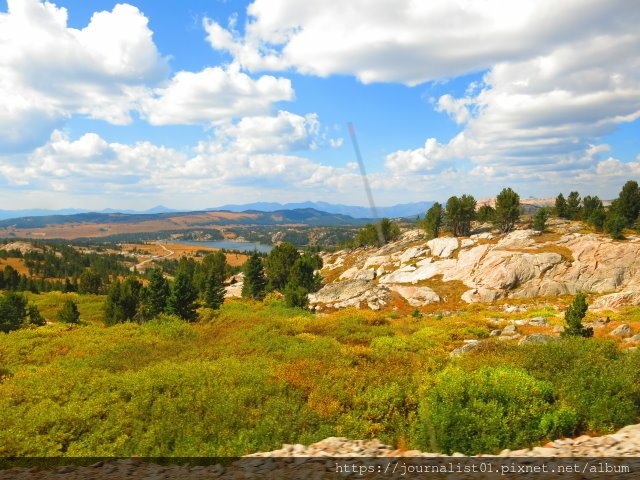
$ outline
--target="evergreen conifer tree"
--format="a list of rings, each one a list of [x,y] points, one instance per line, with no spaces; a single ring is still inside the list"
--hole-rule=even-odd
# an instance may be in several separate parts
[[[75,302],[71,299],[67,299],[63,304],[62,308],[57,312],[57,316],[58,320],[62,323],[76,324],[80,323],[80,315]]]
[[[582,320],[586,314],[587,309],[588,307],[586,303],[586,295],[582,292],[577,294],[572,304],[568,308],[565,313],[565,321],[567,325],[561,335],[564,337],[578,336],[585,337],[589,337],[593,336],[593,327],[585,328],[582,324]]]
[[[515,225],[519,218],[520,212],[520,198],[518,194],[510,188],[504,188],[496,198],[495,215],[495,225],[504,233],[511,231]]]
[[[256,250],[250,257],[246,262],[244,266],[244,279],[242,291],[242,297],[257,300],[264,300],[266,284],[262,262]]]
[[[436,201],[429,209],[426,213],[423,223],[426,234],[429,239],[437,238],[441,229],[443,220],[443,212],[442,205]]]
[[[198,293],[191,280],[191,278],[186,270],[179,269],[176,274],[172,284],[170,294],[167,300],[167,305],[166,310],[168,314],[173,314],[187,321],[192,322],[197,319],[197,314],[196,310],[198,306],[196,303],[198,297]]]
[[[225,292],[224,285],[221,279],[219,272],[213,269],[211,269],[207,278],[204,297],[205,306],[212,309],[219,309],[224,302]]]
[[[152,318],[165,311],[170,291],[168,282],[164,277],[161,269],[156,268],[151,271],[149,279],[149,284],[147,285],[145,297],[145,309],[148,316]]]

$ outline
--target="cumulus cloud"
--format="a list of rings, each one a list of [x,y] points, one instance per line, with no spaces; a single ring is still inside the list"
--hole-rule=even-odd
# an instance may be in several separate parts
[[[8,13],[0,13],[0,153],[28,151],[45,143],[54,129],[59,128],[74,115],[81,115],[119,125],[127,125],[133,121],[131,111],[137,111],[153,125],[186,124],[219,125],[244,116],[264,115],[270,113],[275,102],[292,99],[294,95],[290,80],[266,75],[255,79],[235,68],[210,67],[198,72],[179,71],[170,80],[168,60],[160,55],[153,40],[147,17],[135,7],[127,4],[117,4],[112,11],[95,12],[86,27],[79,29],[67,27],[67,9],[36,0],[8,0]]]
[[[453,164],[451,152],[446,145],[439,144],[435,138],[429,138],[425,143],[423,148],[412,150],[402,150],[391,153],[386,158],[385,166],[394,173],[399,174],[409,174],[417,172],[430,173],[436,173]]]
[[[467,169],[475,174],[504,171],[523,178],[549,178],[547,172],[570,172],[593,168],[601,160],[589,150],[620,124],[640,119],[640,10],[635,3],[622,0],[555,1],[535,0],[507,3],[497,0],[474,2],[387,0],[351,0],[337,9],[332,4],[318,0],[300,3],[294,0],[255,0],[247,9],[248,21],[242,34],[208,19],[204,24],[211,47],[231,53],[236,64],[248,71],[293,69],[302,73],[317,75],[350,74],[365,82],[397,82],[409,85],[455,77],[469,72],[487,71],[482,82],[473,82],[461,98],[447,93],[435,101],[435,109],[450,116],[463,130],[451,140],[428,139],[423,147],[399,150],[387,156],[385,166],[396,176],[404,172],[428,174],[450,168],[454,161],[471,162]]]
[[[0,146],[4,151],[19,150],[44,143],[53,129],[75,112],[116,124],[128,124],[131,120],[129,112],[136,107],[136,102],[145,85],[162,80],[168,72],[167,62],[160,55],[153,42],[147,19],[137,8],[126,4],[117,4],[111,12],[99,12],[94,14],[89,24],[81,30],[67,27],[67,11],[52,4],[35,0],[8,0],[8,13],[0,13],[0,139]]]
[[[183,71],[176,74],[166,87],[156,89],[151,97],[143,100],[143,112],[150,123],[154,125],[185,124],[203,124],[218,125],[234,118],[263,114],[269,112],[274,102],[293,99],[294,94],[290,80],[266,75],[255,80],[245,74],[233,69],[224,69],[220,67],[210,67],[196,73]]]
[[[325,188],[333,183],[336,178],[349,173],[348,169],[318,163],[304,157],[279,153],[244,152],[240,150],[210,149],[208,144],[200,144],[187,153],[141,141],[131,145],[114,142],[108,142],[95,133],[86,133],[74,141],[61,131],[54,131],[48,143],[22,158],[0,158],[0,173],[5,179],[5,187],[26,187],[48,191],[65,191],[79,194],[99,192],[103,194],[116,193],[131,195],[144,192],[171,193],[188,191],[194,194],[205,194],[215,188],[225,188],[233,186],[258,186],[262,189],[276,188],[293,189]]]
[[[274,116],[257,116],[245,117],[234,123],[229,123],[222,125],[215,130],[216,140],[211,142],[200,142],[197,148],[200,152],[218,153],[226,151],[246,154],[277,152],[287,152],[303,150],[314,150],[325,147],[338,147],[342,145],[342,139],[328,138],[327,129],[321,127],[317,114],[311,113],[304,116],[281,110]]]
[[[533,0],[514,2],[491,0],[480,2],[437,0],[422,2],[407,0],[350,0],[336,8],[335,4],[321,0],[256,0],[248,8],[249,21],[242,36],[211,20],[205,20],[208,39],[213,48],[229,51],[243,67],[254,71],[294,68],[301,72],[322,76],[333,74],[353,74],[365,83],[379,81],[405,83],[411,85],[485,69],[495,63],[530,58],[551,47],[575,38],[587,38],[597,32],[606,32],[618,26],[620,20],[637,26],[638,10],[634,3],[623,0],[571,0],[560,2],[549,0]],[[611,11],[620,11],[620,18],[612,18]]]

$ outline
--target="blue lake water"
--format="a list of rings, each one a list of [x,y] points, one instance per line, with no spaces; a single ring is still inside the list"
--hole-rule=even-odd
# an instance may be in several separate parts
[[[255,243],[247,242],[223,241],[209,241],[211,242],[204,241],[200,242],[196,241],[182,241],[178,242],[172,241],[172,243],[202,246],[223,249],[254,252],[252,251],[256,250],[259,252],[269,253],[274,247]]]

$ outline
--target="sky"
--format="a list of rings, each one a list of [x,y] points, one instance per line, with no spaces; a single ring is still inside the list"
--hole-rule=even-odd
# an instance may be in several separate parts
[[[523,197],[549,197],[574,190],[606,199],[616,197],[625,181],[640,177],[640,3],[633,0],[429,0],[304,0],[132,0],[126,4],[107,0],[0,0],[0,208],[118,208],[143,210],[160,204],[175,209],[204,209],[229,203],[322,201],[365,206],[366,196],[347,125],[353,123],[376,203],[382,205],[434,200],[444,202],[452,195],[471,194],[479,199],[496,195],[503,187],[511,187]]]

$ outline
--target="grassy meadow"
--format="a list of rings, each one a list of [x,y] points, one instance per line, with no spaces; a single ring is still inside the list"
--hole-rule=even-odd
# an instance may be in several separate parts
[[[76,326],[57,324],[0,334],[0,456],[232,456],[278,448],[284,443],[311,443],[329,436],[376,438],[400,448],[473,454],[535,445],[560,436],[610,432],[626,424],[637,422],[640,414],[640,350],[626,352],[611,338],[569,339],[542,345],[521,345],[493,340],[464,356],[451,358],[448,353],[467,339],[488,337],[491,317],[524,318],[541,314],[558,324],[562,321],[555,307],[539,304],[520,314],[507,314],[476,304],[451,315],[417,316],[347,309],[322,316],[284,307],[282,301],[270,296],[265,302],[227,301],[219,312],[202,309],[198,323],[189,324],[166,315],[144,324],[127,323],[105,328],[101,320],[104,296],[52,293],[28,296],[51,323],[65,296],[76,300],[85,325]],[[627,320],[640,319],[640,308],[624,313]]]

